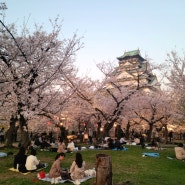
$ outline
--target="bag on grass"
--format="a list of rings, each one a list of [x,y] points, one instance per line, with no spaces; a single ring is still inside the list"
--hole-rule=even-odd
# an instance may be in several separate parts
[[[62,180],[64,180],[71,179],[70,174],[71,173],[65,172],[67,173],[62,173],[61,176]]]
[[[45,178],[46,175],[44,171],[40,171],[38,174],[38,178],[41,179]]]

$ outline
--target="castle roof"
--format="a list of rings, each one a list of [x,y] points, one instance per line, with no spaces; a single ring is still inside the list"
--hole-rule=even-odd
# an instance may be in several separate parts
[[[141,56],[139,48],[138,50],[136,50],[125,52],[124,53],[122,56],[116,58],[120,61],[125,60],[127,59],[136,57],[140,59],[140,61],[147,61]]]

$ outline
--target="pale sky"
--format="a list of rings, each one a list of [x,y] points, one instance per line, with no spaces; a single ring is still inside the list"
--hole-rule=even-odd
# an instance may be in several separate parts
[[[51,0],[0,0],[0,2],[6,2],[8,9],[6,12],[6,22],[10,23],[14,22],[19,28],[24,21],[28,22],[26,26],[32,30],[34,23],[43,24],[46,30],[50,30],[49,18],[54,19],[58,16],[63,20],[62,36],[69,38],[76,32],[79,37],[83,37],[82,42],[84,43],[84,47],[77,54],[76,64],[82,74],[86,74],[87,71],[90,76],[99,77],[98,69],[95,67],[97,63],[104,61],[111,61],[117,64],[118,62],[117,57],[123,55],[124,51],[134,50],[139,48],[142,56],[148,55],[156,65],[165,62],[166,54],[175,49],[180,53],[185,49],[185,0]]]

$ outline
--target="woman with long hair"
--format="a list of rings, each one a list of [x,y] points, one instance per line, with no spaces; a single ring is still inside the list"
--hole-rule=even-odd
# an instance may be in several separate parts
[[[82,157],[81,153],[77,152],[76,154],[76,158],[72,163],[71,167],[70,168],[70,175],[72,180],[84,179],[83,178],[85,177],[85,162]]]
[[[26,149],[25,148],[21,146],[19,149],[19,152],[15,155],[14,160],[14,168],[23,173],[26,173],[27,171],[26,167],[25,166],[27,157],[26,153]]]

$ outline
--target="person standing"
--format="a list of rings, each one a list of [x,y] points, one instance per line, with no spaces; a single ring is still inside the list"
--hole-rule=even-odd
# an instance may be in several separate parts
[[[89,127],[88,131],[89,143],[92,144],[93,132],[91,127]]]

